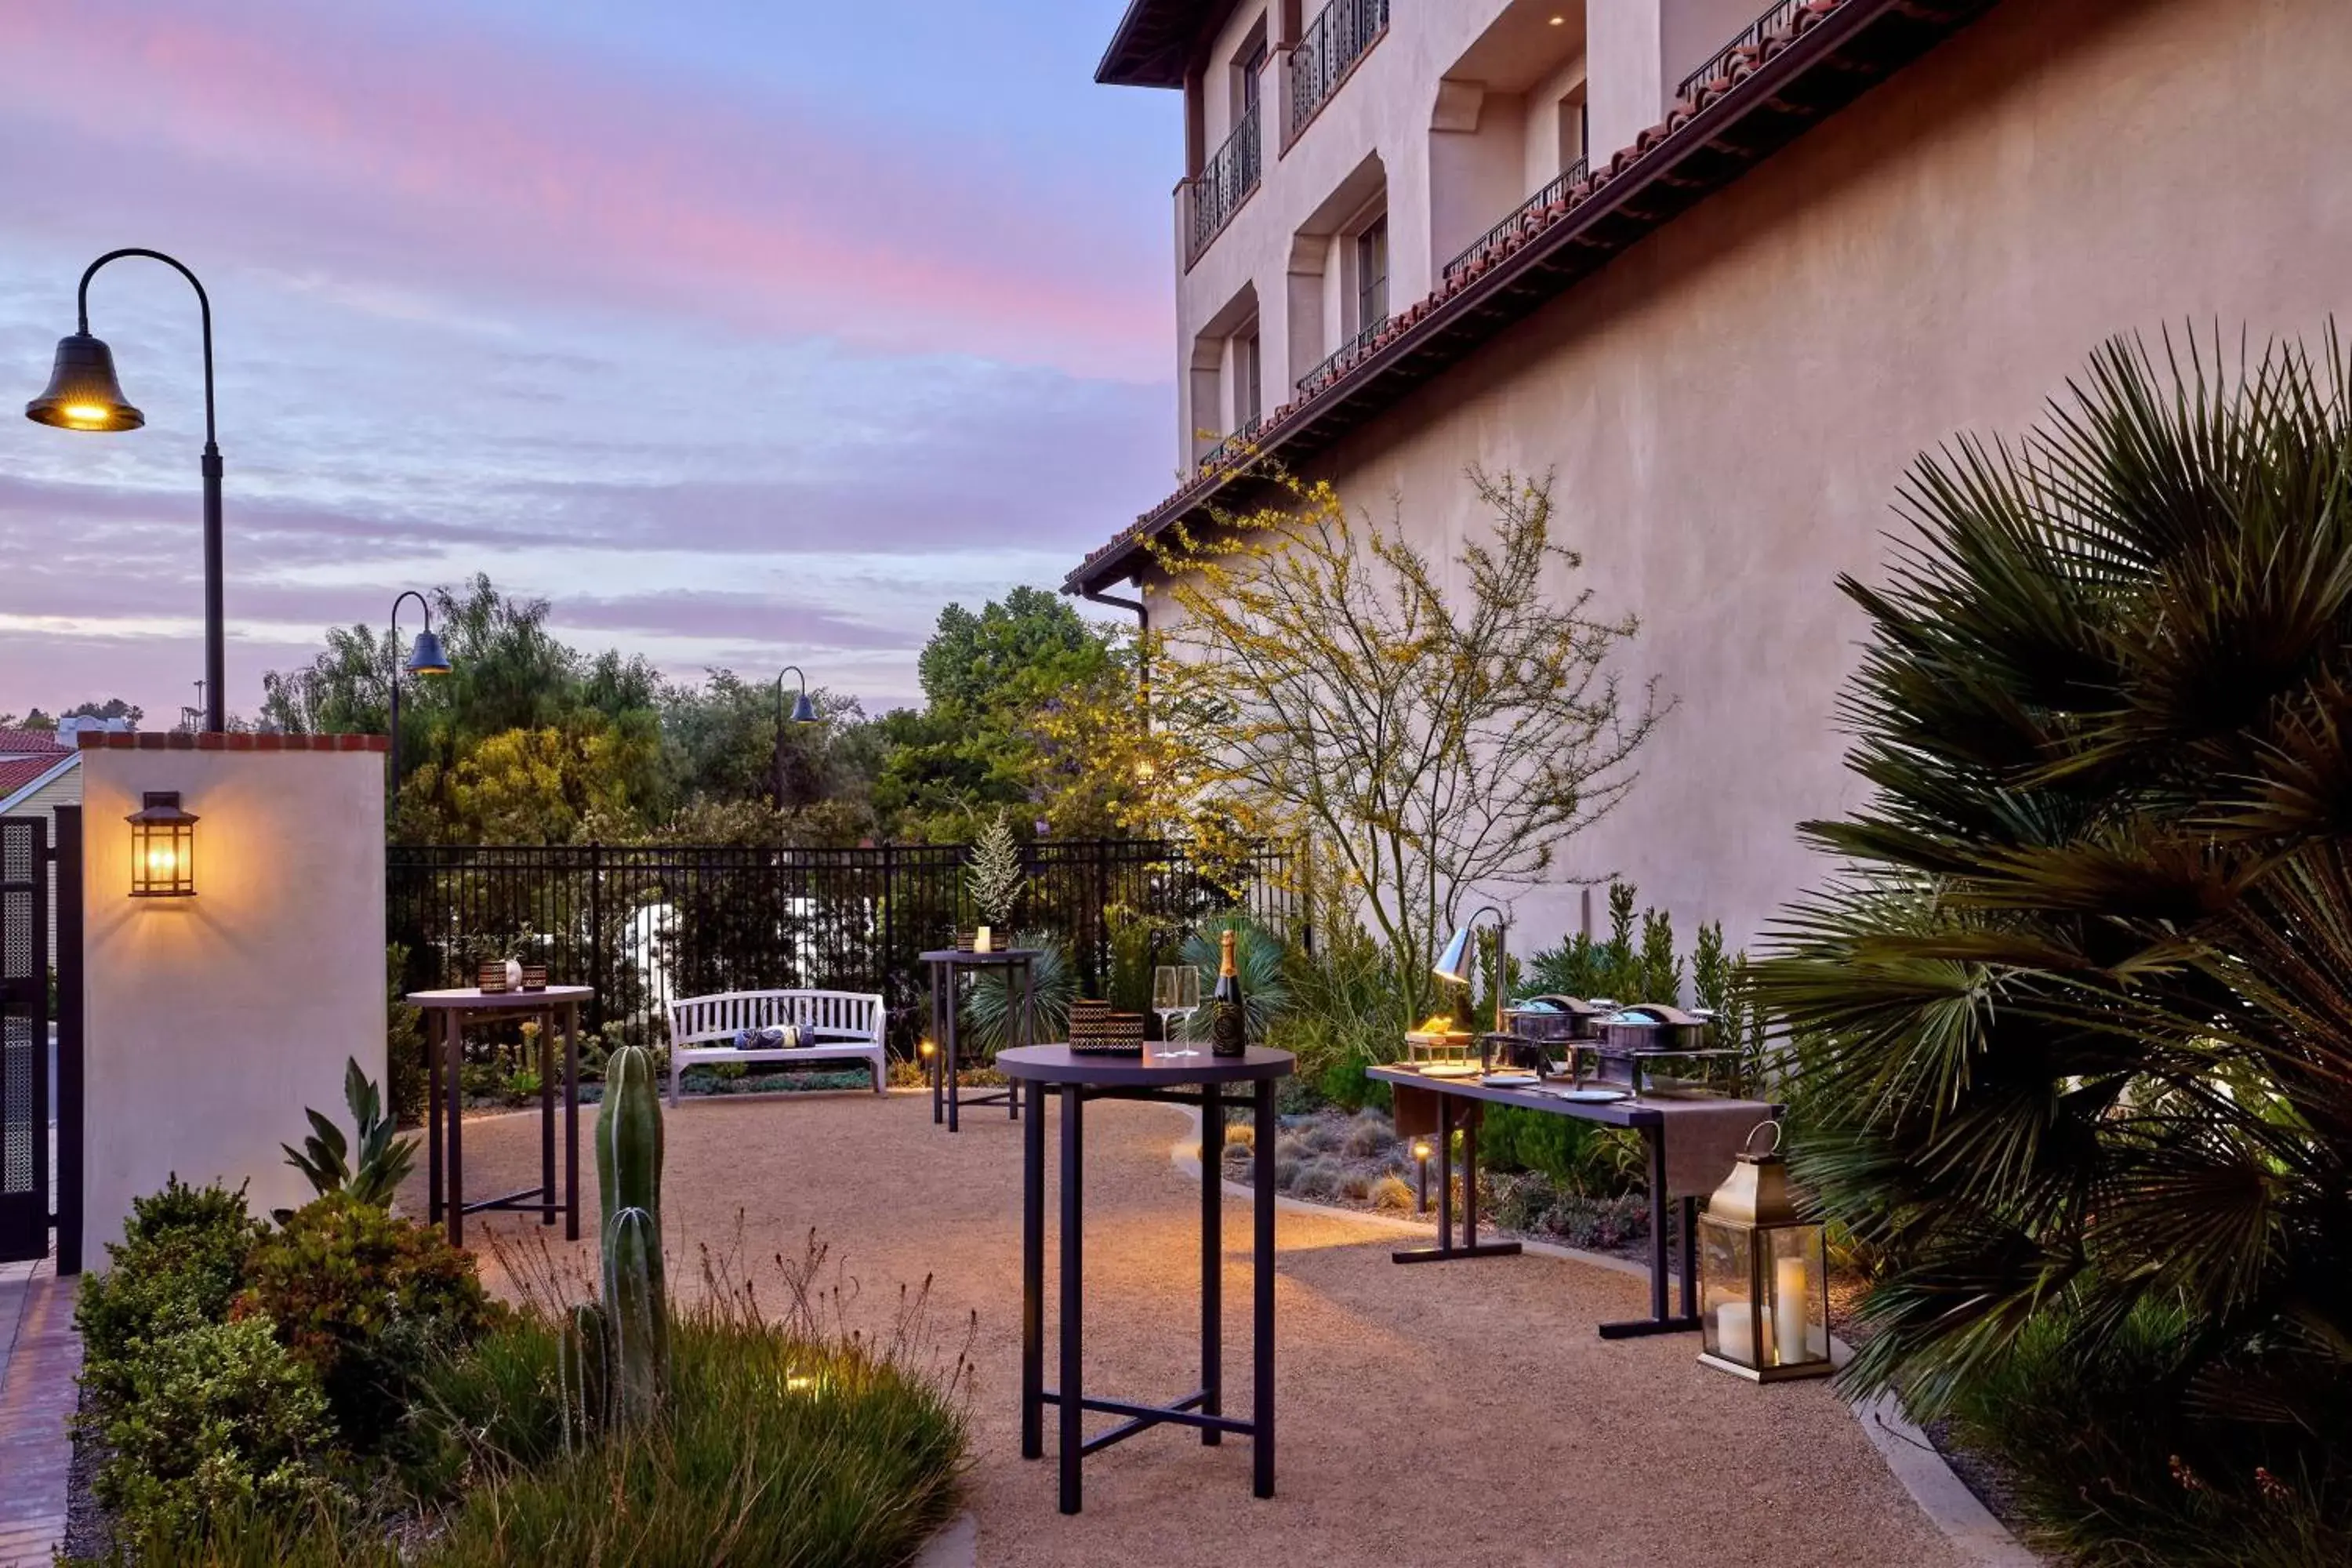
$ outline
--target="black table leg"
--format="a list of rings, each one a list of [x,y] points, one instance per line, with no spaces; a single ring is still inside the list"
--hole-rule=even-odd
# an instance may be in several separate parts
[[[1059,1509],[1064,1515],[1080,1512],[1083,1446],[1083,1092],[1075,1083],[1061,1087],[1060,1373],[1057,1391],[1059,1439]]]
[[[551,1006],[541,1015],[537,1068],[541,1082],[541,1225],[551,1226],[556,1223],[558,1209],[555,1181],[555,1079],[553,1056],[556,1016]]]
[[[944,1119],[942,1070],[945,1058],[946,1043],[941,1002],[941,967],[935,963],[929,965],[929,978],[930,1039],[933,1049],[927,1066],[930,1082],[934,1124],[940,1124]]]
[[[1276,1111],[1276,1085],[1272,1079],[1261,1079],[1255,1085],[1254,1127],[1255,1176],[1254,1190],[1253,1491],[1257,1498],[1272,1498],[1275,1489],[1275,1298],[1276,1194],[1275,1148],[1278,1136]]]
[[[1654,1126],[1643,1129],[1648,1164],[1651,1235],[1649,1247],[1651,1313],[1647,1319],[1601,1324],[1598,1331],[1603,1339],[1618,1339],[1695,1331],[1698,1326],[1695,1299],[1696,1281],[1685,1273],[1683,1316],[1669,1314],[1668,1275],[1667,1198],[1663,1129]],[[1694,1246],[1688,1217],[1696,1204],[1685,1204],[1685,1256],[1689,1257]]]
[[[1224,1115],[1220,1086],[1213,1083],[1202,1085],[1200,1156],[1202,1170],[1201,1409],[1207,1415],[1222,1415],[1222,1163],[1224,1142]],[[1202,1427],[1201,1435],[1203,1446],[1220,1446],[1223,1433],[1213,1427]]]
[[[948,983],[944,1018],[946,1037],[943,1058],[948,1130],[952,1133],[960,1130],[959,1085],[960,1024],[956,991],[956,971],[952,965],[946,970]]]
[[[462,1246],[464,1209],[462,1173],[462,1057],[463,1018],[457,1012],[445,1014],[445,1032],[447,1127],[446,1133],[447,1169],[445,1186],[447,1234],[452,1246]]]
[[[443,1107],[441,1102],[442,1051],[441,1032],[447,1013],[438,1008],[425,1010],[425,1054],[428,1078],[426,1103],[428,1181],[428,1225],[440,1224],[444,1206]]]
[[[1680,1314],[1686,1319],[1696,1320],[1698,1313],[1696,1272],[1696,1225],[1697,1200],[1695,1196],[1686,1195],[1679,1200],[1678,1228],[1679,1245]]]
[[[1021,1453],[1024,1459],[1040,1458],[1043,1451],[1043,1327],[1045,1178],[1044,1085],[1032,1079],[1020,1089],[1028,1100],[1028,1120],[1024,1131],[1022,1372]]]
[[[576,1003],[567,1005],[564,1059],[564,1195],[567,1240],[577,1241],[580,1231],[578,1121],[579,1100],[579,1010]]]
[[[1024,1046],[1035,1043],[1034,1009],[1034,971],[1028,960],[1024,960],[1019,966],[1023,979],[1023,989],[1020,1032],[1017,1037],[1017,1044]],[[1008,1084],[1005,1093],[1009,1119],[1017,1121],[1020,1114],[1020,1095]],[[1011,977],[1008,973],[1007,982],[1008,1016],[1011,999],[1010,988]]]
[[[1434,1247],[1403,1249],[1392,1253],[1392,1261],[1402,1264],[1467,1258],[1518,1256],[1523,1249],[1517,1241],[1479,1242],[1476,1236],[1476,1146],[1475,1123],[1465,1122],[1464,1134],[1465,1241],[1458,1245],[1454,1242],[1452,1146],[1455,1110],[1452,1097],[1438,1098],[1439,1128],[1437,1141],[1439,1191],[1438,1244]]]

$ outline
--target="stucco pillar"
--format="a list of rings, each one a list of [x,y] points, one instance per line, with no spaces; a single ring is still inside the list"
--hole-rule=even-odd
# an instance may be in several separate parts
[[[306,1179],[284,1163],[281,1142],[300,1144],[308,1107],[344,1119],[342,1080],[347,1058],[381,1085],[386,1077],[383,738],[380,736],[91,735],[83,738],[86,1002],[85,1256],[95,1261],[121,1234],[132,1197],[158,1190],[171,1173],[190,1183],[246,1183],[254,1212],[299,1205],[312,1195]],[[131,832],[124,821],[148,792],[168,790],[196,817],[193,897],[131,897]]]

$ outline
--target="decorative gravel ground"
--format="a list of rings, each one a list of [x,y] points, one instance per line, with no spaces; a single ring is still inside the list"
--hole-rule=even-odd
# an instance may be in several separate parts
[[[953,1137],[931,1125],[927,1095],[706,1100],[668,1118],[666,1197],[674,1253],[728,1242],[741,1214],[748,1255],[797,1254],[812,1228],[823,1236],[868,1324],[885,1325],[907,1287],[931,1281],[933,1312],[950,1326],[971,1315],[978,1372],[972,1489],[983,1568],[1088,1568],[1108,1563],[1207,1568],[1259,1563],[1515,1568],[1556,1564],[1876,1564],[1946,1568],[1960,1560],[1880,1463],[1855,1421],[1821,1383],[1759,1389],[1698,1367],[1689,1337],[1602,1342],[1592,1325],[1643,1311],[1643,1282],[1612,1270],[1540,1255],[1401,1269],[1388,1261],[1395,1230],[1344,1214],[1285,1211],[1279,1217],[1279,1497],[1252,1500],[1246,1442],[1209,1449],[1174,1427],[1139,1437],[1087,1461],[1087,1512],[1071,1520],[1055,1513],[1052,1463],[1017,1458],[1020,1127],[994,1116],[974,1117]],[[1088,1112],[1088,1385],[1106,1394],[1165,1399],[1193,1386],[1198,1193],[1170,1163],[1187,1121],[1171,1108],[1103,1101]],[[536,1119],[521,1115],[468,1129],[469,1181],[526,1184],[538,1162]],[[1248,1387],[1248,1205],[1227,1202],[1227,1386]],[[546,1234],[523,1216],[497,1215],[483,1228],[519,1237]]]

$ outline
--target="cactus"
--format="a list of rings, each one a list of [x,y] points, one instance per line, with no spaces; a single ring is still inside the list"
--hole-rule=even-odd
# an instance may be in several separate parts
[[[603,1341],[599,1402],[607,1418],[627,1425],[656,1409],[667,1385],[668,1307],[663,1265],[660,1216],[663,1133],[659,1097],[651,1054],[640,1047],[625,1047],[613,1053],[606,1065],[605,1089],[595,1129],[595,1150],[601,1204],[604,1299],[598,1324]]]

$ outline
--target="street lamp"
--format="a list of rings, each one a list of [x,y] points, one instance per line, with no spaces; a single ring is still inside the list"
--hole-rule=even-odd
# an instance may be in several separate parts
[[[782,811],[787,798],[785,738],[787,724],[784,710],[784,677],[788,674],[799,678],[800,689],[792,707],[789,721],[790,725],[809,725],[818,722],[818,715],[807,690],[805,674],[797,667],[787,666],[779,674],[775,681],[778,726],[774,755],[776,806]]]
[[[416,599],[425,616],[425,626],[416,638],[408,658],[392,676],[390,697],[389,742],[392,793],[395,797],[401,782],[399,714],[401,678],[404,673],[421,677],[436,677],[450,674],[452,668],[430,626],[430,604],[419,591],[408,590],[396,596],[392,607],[388,643],[396,652],[398,646],[397,617],[402,602],[411,598]]]
[[[142,257],[166,263],[187,279],[196,292],[201,310],[206,436],[201,464],[204,495],[205,593],[205,726],[211,732],[224,731],[225,642],[222,578],[222,460],[215,437],[212,331],[208,296],[194,273],[178,260],[152,249],[131,247],[108,252],[90,264],[82,276],[78,291],[78,331],[58,342],[48,388],[26,406],[27,418],[67,430],[114,432],[136,430],[145,424],[143,413],[129,403],[118,384],[110,348],[89,333],[87,298],[91,278],[109,262],[126,257]]]

